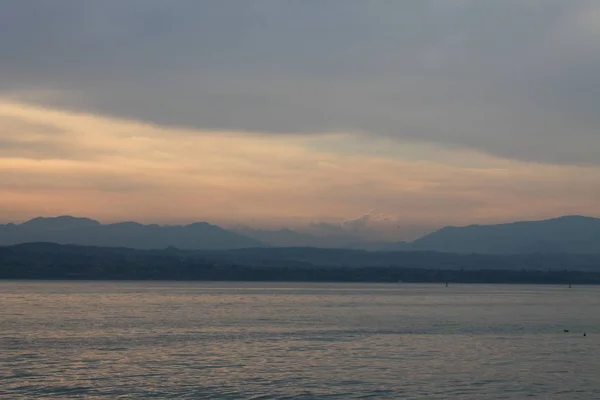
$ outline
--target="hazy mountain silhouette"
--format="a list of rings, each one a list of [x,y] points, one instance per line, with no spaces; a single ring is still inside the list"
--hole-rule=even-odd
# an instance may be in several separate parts
[[[274,230],[264,229],[254,229],[245,227],[236,229],[236,232],[267,244],[279,247],[297,246],[320,247],[321,242],[319,237],[310,234],[298,232],[287,228]],[[323,247],[336,247],[334,246],[327,245]]]
[[[21,227],[29,229],[38,229],[42,230],[47,229],[57,229],[59,230],[97,227],[101,225],[98,221],[87,218],[80,218],[69,216],[59,216],[61,217],[48,218],[38,217],[28,221],[20,225]]]
[[[600,219],[596,218],[580,216],[566,216],[557,218],[539,221],[529,221],[492,225],[473,225],[462,227],[446,227],[414,241],[410,246],[410,250],[423,250],[456,253],[508,254],[537,253],[600,253]]]
[[[136,249],[162,249],[168,247],[183,249],[215,250],[260,247],[285,247],[322,248],[385,252],[402,251],[431,251],[447,253],[512,254],[545,253],[554,254],[559,253],[600,254],[600,219],[580,216],[568,216],[540,221],[517,222],[497,225],[474,225],[462,227],[446,227],[416,240],[412,243],[385,241],[369,241],[350,234],[328,235],[320,236],[288,229],[268,230],[241,228],[234,232],[203,222],[182,226],[145,225],[133,222],[127,222],[105,225],[91,219],[62,216],[54,218],[36,218],[21,224],[0,225],[0,245],[9,245],[32,242],[51,242],[55,243],[115,247],[128,247]]]
[[[54,218],[36,218],[19,225],[14,224],[0,225],[0,245],[10,245],[31,242],[49,242],[61,244],[71,244],[116,247],[128,247],[138,249],[148,249],[165,248],[170,246],[185,249],[227,249],[264,246],[262,242],[221,228],[217,226],[204,222],[181,226],[171,226],[145,225],[133,222],[128,222],[104,225],[97,221],[85,218],[77,218],[69,216],[63,216]]]
[[[272,246],[281,247],[304,247],[327,248],[352,249],[375,251],[398,251],[407,249],[408,243],[401,241],[368,241],[352,235],[315,235],[307,233],[295,231],[287,228],[274,230],[262,229],[254,229],[245,227],[235,230],[240,233]]]

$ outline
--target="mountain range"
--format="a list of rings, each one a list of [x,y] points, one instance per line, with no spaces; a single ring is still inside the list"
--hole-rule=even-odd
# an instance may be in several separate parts
[[[69,216],[63,216],[52,218],[45,218],[39,217],[18,225],[14,224],[0,225],[0,245],[10,245],[31,242],[49,242],[61,244],[70,244],[115,247],[127,247],[137,249],[156,249],[170,247],[175,247],[183,249],[227,249],[265,246],[262,242],[221,228],[217,226],[204,222],[195,223],[183,226],[173,226],[145,225],[133,222],[127,222],[104,225],[97,221],[86,218],[77,218]]]
[[[446,227],[411,242],[393,241],[366,241],[350,235],[320,236],[287,229],[275,230],[264,230],[245,228],[229,230],[204,222],[200,222],[182,226],[145,225],[133,222],[103,224],[92,219],[63,216],[51,218],[39,217],[21,224],[0,225],[0,246],[34,242],[115,247],[127,247],[137,249],[161,249],[172,247],[180,249],[213,250],[277,247],[302,247],[347,249],[377,251],[428,251],[465,254],[509,254],[554,253],[600,254],[600,219],[581,216],[567,216],[539,221],[528,221],[491,225],[473,225],[461,227]]]
[[[492,225],[473,225],[462,227],[446,227],[425,236],[411,243],[410,249],[415,251],[422,250],[455,253],[508,254],[543,253],[600,253],[600,219],[596,218],[580,216],[564,216],[557,218],[539,221],[525,221]]]
[[[404,241],[383,241],[365,240],[353,235],[347,234],[338,234],[316,235],[292,230],[287,228],[274,230],[245,228],[238,228],[236,232],[255,239],[274,247],[303,247],[330,248],[351,249],[373,251],[399,251],[407,249],[408,243]]]

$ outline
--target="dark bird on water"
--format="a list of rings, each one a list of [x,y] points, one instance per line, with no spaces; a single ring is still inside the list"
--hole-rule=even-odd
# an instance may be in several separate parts
[[[585,331],[583,334],[584,338],[586,335]]]
[[[564,329],[564,332],[568,333],[569,331],[570,330]]]

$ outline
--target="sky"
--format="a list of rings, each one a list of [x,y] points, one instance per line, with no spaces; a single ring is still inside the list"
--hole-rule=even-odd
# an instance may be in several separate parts
[[[102,0],[4,0],[0,20],[0,222],[20,222],[37,216],[76,215],[107,222],[132,221],[173,224],[207,221],[224,226],[286,227],[323,233],[343,231],[371,238],[410,239],[442,226],[540,219],[572,214],[600,216],[600,2],[594,0],[251,0]]]

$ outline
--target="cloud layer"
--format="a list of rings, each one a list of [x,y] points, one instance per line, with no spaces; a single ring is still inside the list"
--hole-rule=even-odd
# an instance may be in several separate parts
[[[480,150],[496,156],[519,160],[582,165],[600,164],[599,114],[600,88],[600,5],[596,0],[492,1],[454,0],[427,0],[412,2],[385,0],[312,0],[293,2],[258,0],[245,2],[181,0],[175,3],[154,0],[104,1],[58,0],[48,3],[29,0],[7,0],[0,15],[1,39],[0,89],[13,99],[167,125],[203,130],[309,134],[348,131],[389,138]]]
[[[442,225],[494,222],[572,214],[600,215],[600,71],[600,2],[593,0],[424,0],[420,1],[370,0],[237,1],[81,0],[5,0],[0,15],[0,221],[21,220],[39,215],[78,214],[109,221],[132,219],[148,222],[172,223],[205,220],[225,224],[241,223],[264,226],[307,226],[311,229],[351,231],[402,239]]]
[[[135,121],[40,107],[4,100],[0,104],[0,177],[0,219],[20,220],[39,215],[78,214],[113,222],[128,219],[150,222],[169,223],[207,220],[228,225],[242,223],[263,226],[303,226],[319,221],[368,230],[378,229],[389,237],[404,238],[411,236],[411,231],[395,231],[398,225],[435,226],[476,222],[491,222],[522,218],[540,218],[572,213],[599,214],[600,168],[536,164],[505,160],[473,152],[451,151],[388,141],[378,142],[367,136],[336,133],[318,136],[294,136],[250,135],[234,131],[208,131],[168,128]],[[347,148],[358,147],[367,139],[371,146],[370,154],[349,153]],[[376,207],[376,211],[357,218],[349,218]],[[416,160],[402,154],[422,154]],[[335,141],[345,146],[335,152]]]

